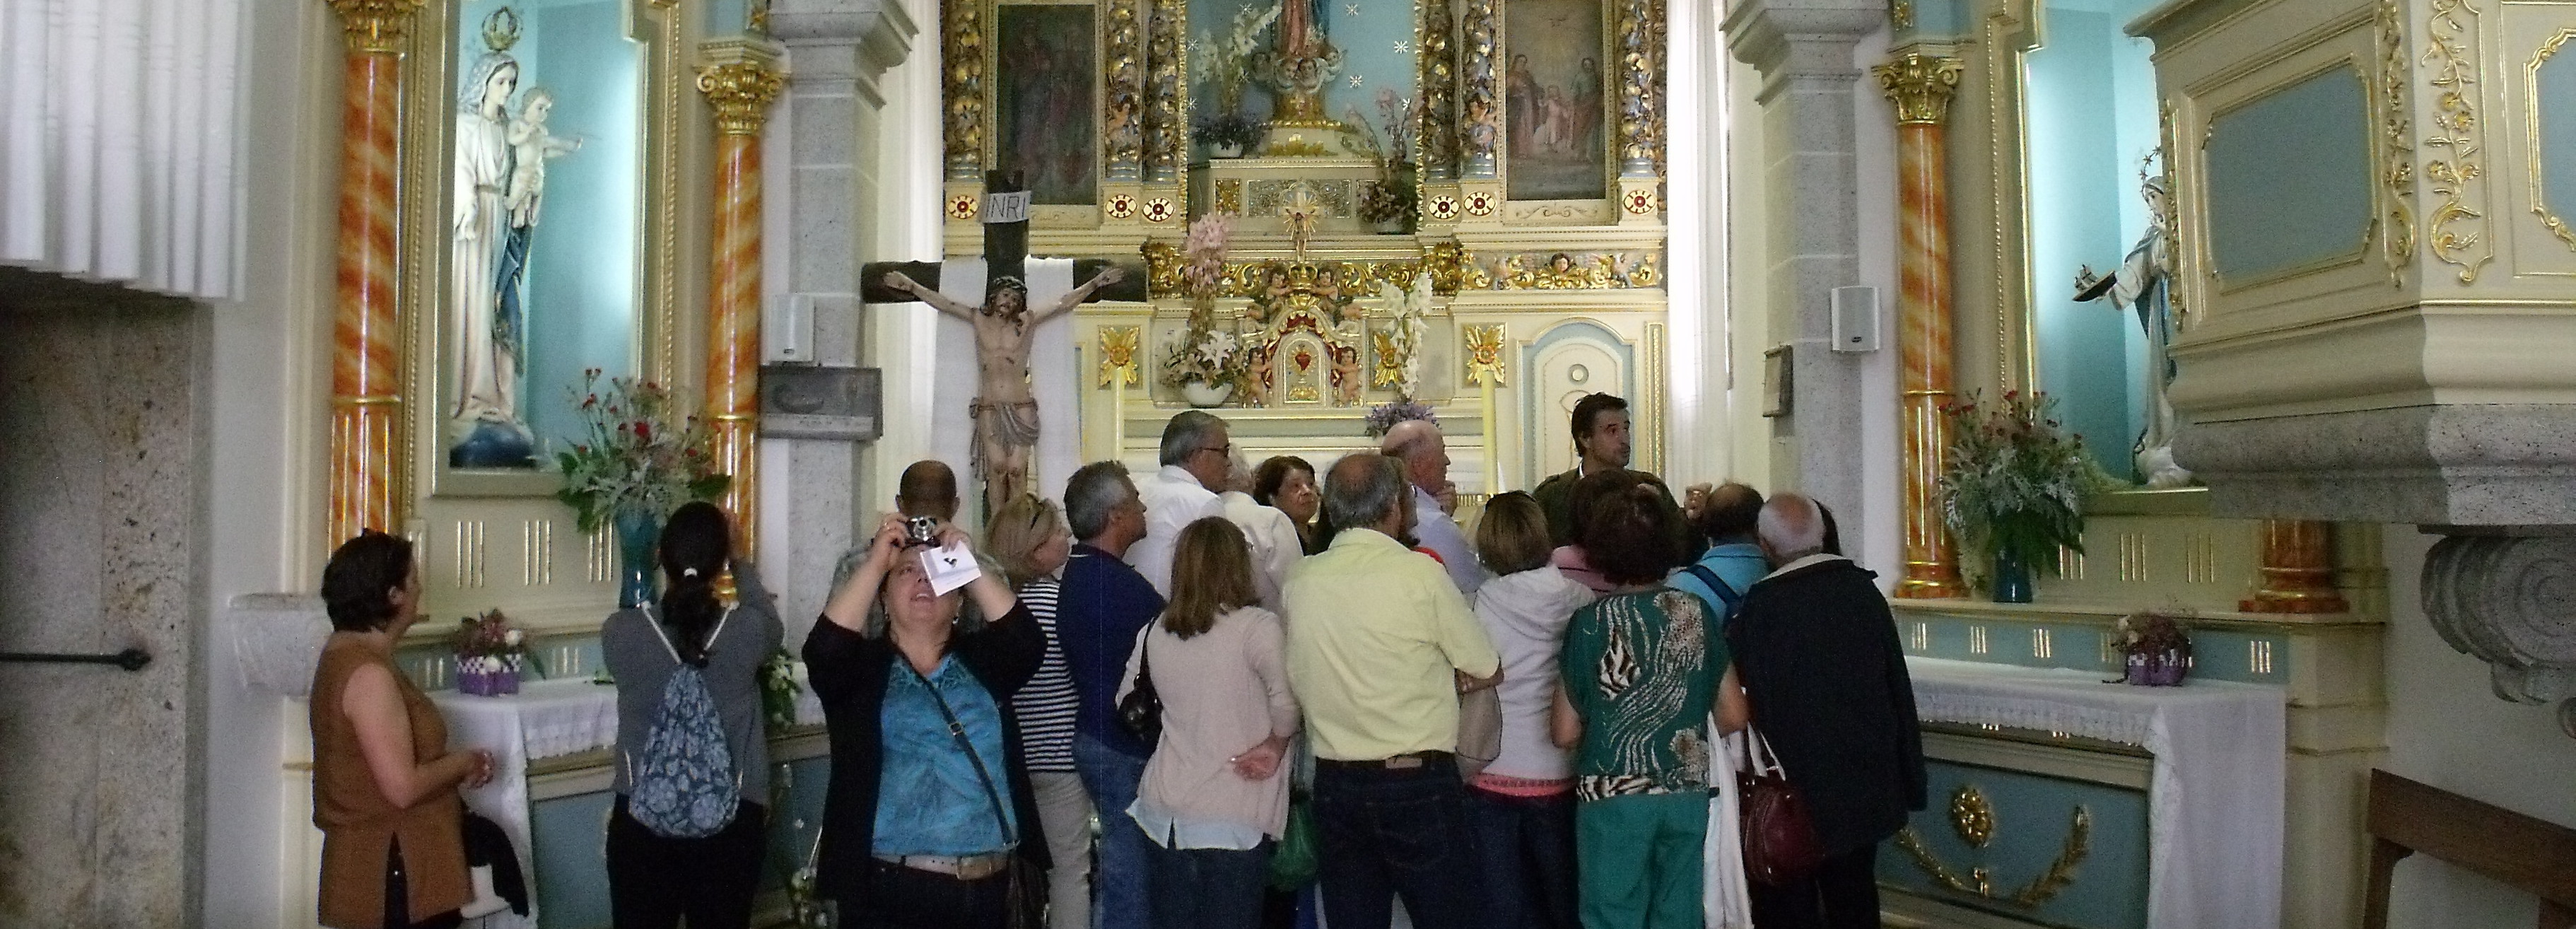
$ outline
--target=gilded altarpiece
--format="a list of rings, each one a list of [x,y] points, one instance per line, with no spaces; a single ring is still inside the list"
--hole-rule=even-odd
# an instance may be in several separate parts
[[[1595,389],[1625,395],[1637,406],[1640,467],[1661,468],[1665,355],[1661,7],[1650,0],[1104,0],[1074,4],[965,0],[942,8],[948,253],[977,253],[982,170],[1012,168],[1058,140],[1023,138],[1019,109],[1097,113],[1091,149],[1093,196],[1079,204],[1040,197],[1031,222],[1033,256],[1144,261],[1150,281],[1145,301],[1090,303],[1077,314],[1083,456],[1150,464],[1163,421],[1192,402],[1164,368],[1202,303],[1242,371],[1217,399],[1247,455],[1331,456],[1366,445],[1361,422],[1370,406],[1408,398],[1433,406],[1449,439],[1459,484],[1471,494],[1524,486],[1572,465],[1565,420],[1574,399]],[[1085,50],[1053,46],[1043,62],[1023,65],[1016,24],[1054,15],[1063,42],[1078,38],[1074,9],[1090,15],[1094,70],[1081,86],[1049,86],[1062,100],[1042,105],[1013,70],[1041,65],[1054,74]],[[1213,211],[1229,215],[1233,230],[1222,283],[1205,296],[1185,290],[1177,254],[1189,221]],[[1536,66],[1512,72],[1513,42]]]

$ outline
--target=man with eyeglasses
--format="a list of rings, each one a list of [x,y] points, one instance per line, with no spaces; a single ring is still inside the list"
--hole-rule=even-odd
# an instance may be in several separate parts
[[[1217,489],[1223,488],[1232,461],[1227,422],[1210,413],[1190,409],[1173,417],[1166,425],[1160,442],[1160,469],[1136,480],[1138,493],[1147,510],[1145,538],[1127,551],[1126,559],[1164,598],[1171,596],[1170,582],[1177,541],[1183,528],[1203,517],[1227,515]]]

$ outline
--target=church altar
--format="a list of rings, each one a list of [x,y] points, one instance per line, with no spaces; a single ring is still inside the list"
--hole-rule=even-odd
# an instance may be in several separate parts
[[[1920,720],[1930,723],[1958,723],[1986,732],[2043,734],[2056,742],[2090,741],[2143,748],[2147,760],[2143,912],[2107,913],[2096,919],[2068,920],[2083,925],[2136,925],[2158,929],[2276,926],[2281,908],[2284,842],[2286,694],[2276,686],[2195,679],[2180,687],[2153,688],[2104,683],[2099,672],[1917,657],[1908,658]],[[1976,828],[1993,830],[1996,817],[1972,782],[1945,796],[1937,788],[1915,826],[1881,855],[1881,879],[1922,870],[1938,888],[1931,896],[2025,914],[2031,920],[2057,922],[2039,909],[2057,896],[2102,895],[2124,875],[2090,873],[2111,861],[2085,862],[2084,845],[2112,846],[2125,826],[2109,812],[2076,807],[2074,826],[2050,872],[2013,892],[1994,893],[1982,863],[1963,880],[1940,856],[1947,848],[1922,836],[1982,819],[1983,827],[1958,826],[1975,856],[1985,858]]]

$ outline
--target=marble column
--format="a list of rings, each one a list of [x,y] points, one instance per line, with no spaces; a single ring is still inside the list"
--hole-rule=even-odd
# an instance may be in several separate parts
[[[720,504],[734,521],[736,550],[756,552],[758,491],[757,387],[760,358],[762,161],[760,134],[769,106],[783,89],[783,77],[762,61],[738,60],[703,67],[696,83],[714,110],[717,132],[707,327],[704,417],[712,424],[718,462],[733,478]]]
[[[326,544],[333,546],[368,529],[401,533],[404,343],[395,295],[401,70],[403,36],[422,0],[329,0],[343,21],[347,46],[344,78],[333,358]]]
[[[1903,576],[1895,591],[1899,597],[1938,598],[1965,596],[1941,514],[1938,480],[1945,467],[1948,438],[1942,407],[1952,399],[1954,307],[1950,253],[1944,120],[1963,67],[1959,59],[1907,53],[1873,69],[1873,75],[1895,107],[1898,124],[1897,171],[1900,197],[1899,324]]]
[[[1723,28],[1733,54],[1758,70],[1763,172],[1751,189],[1764,191],[1767,222],[1757,233],[1768,243],[1765,304],[1775,342],[1788,346],[1793,398],[1788,416],[1773,420],[1773,486],[1802,491],[1834,509],[1846,541],[1864,537],[1871,519],[1864,470],[1869,457],[1863,409],[1875,399],[1863,387],[1865,355],[1832,352],[1830,290],[1860,281],[1856,93],[1861,70],[1854,62],[1855,46],[1885,21],[1887,11],[1878,0],[1744,0],[1730,7]]]
[[[2260,587],[2252,597],[2239,603],[2244,612],[2313,614],[2342,613],[2350,609],[2334,583],[2335,564],[2332,522],[2315,520],[2271,519],[2264,521]]]

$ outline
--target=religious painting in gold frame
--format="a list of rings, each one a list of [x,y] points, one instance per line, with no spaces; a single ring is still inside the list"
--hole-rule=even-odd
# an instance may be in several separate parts
[[[1611,54],[1611,8],[1608,0],[1506,0],[1501,5],[1502,37],[1499,83],[1504,113],[1499,148],[1508,201],[1607,201],[1613,187],[1618,110],[1615,103],[1617,57]]]
[[[1102,149],[1103,9],[1088,0],[1071,2],[1001,3],[993,7],[988,113],[991,127],[985,164],[1006,173],[1021,172],[1032,194],[1032,225],[1039,228],[1090,227],[1099,224],[1098,206],[1105,168]]]
[[[560,485],[553,454],[580,440],[581,427],[571,395],[592,368],[607,377],[667,380],[675,368],[671,338],[679,298],[674,235],[680,194],[674,160],[682,106],[681,12],[675,0],[465,0],[439,7],[444,27],[416,33],[404,131],[404,305],[415,334],[410,390],[414,445],[433,496],[542,497]]]

